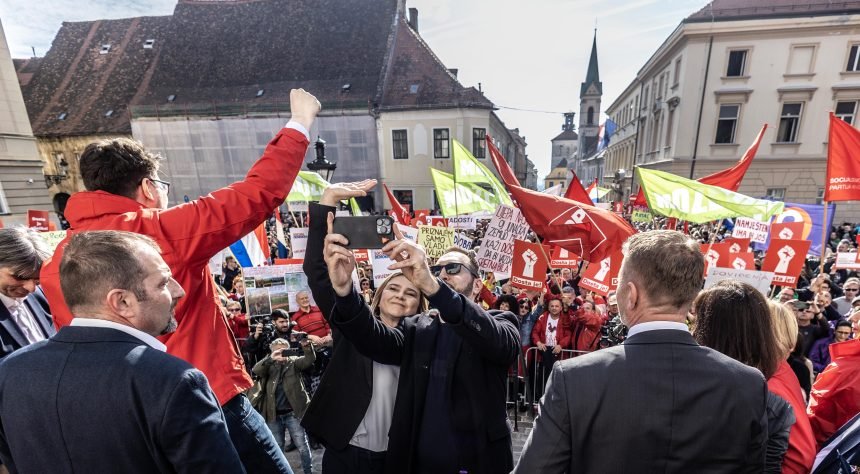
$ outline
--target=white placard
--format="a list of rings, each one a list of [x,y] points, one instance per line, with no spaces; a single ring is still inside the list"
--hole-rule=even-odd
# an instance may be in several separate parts
[[[220,251],[210,258],[209,263],[209,268],[212,275],[222,275],[223,271],[223,264],[227,253],[227,249]]]
[[[465,230],[475,230],[476,226],[477,218],[471,215],[464,215],[462,216],[458,216],[452,217],[448,219],[448,226],[449,228]]]
[[[335,215],[335,217],[347,217],[351,216],[351,214],[349,210],[336,210]]]
[[[308,235],[308,228],[289,228],[290,240],[290,244],[292,251],[291,258],[304,259],[306,251]]]
[[[307,201],[288,201],[287,206],[288,212],[295,212],[293,213],[302,212],[309,212],[309,205]]]
[[[721,268],[711,267],[705,280],[704,289],[708,289],[721,281],[730,279],[749,284],[754,287],[767,297],[770,286],[774,276],[774,272],[767,272],[752,270],[728,268]]]
[[[374,284],[377,289],[387,277],[394,273],[398,273],[399,271],[393,271],[388,269],[389,266],[395,263],[395,262],[389,258],[380,250],[369,250],[371,258]]]
[[[456,232],[454,236],[454,245],[465,250],[471,250],[473,246],[473,240],[461,232]]]
[[[513,254],[514,239],[524,239],[529,229],[527,222],[518,209],[501,204],[486,229],[483,240],[477,255],[477,261],[481,270],[494,272],[497,279],[504,279],[510,277]]]
[[[766,243],[769,231],[769,223],[765,222],[761,222],[756,220],[744,217],[736,218],[733,231],[732,236],[738,238],[750,238],[751,242]]]
[[[398,228],[404,237],[414,242],[418,242],[418,228],[414,227],[407,226],[397,223],[396,224]]]
[[[841,252],[836,254],[836,260],[834,265],[836,269],[843,269],[856,270],[860,269],[860,263],[857,262],[857,253],[851,252]]]

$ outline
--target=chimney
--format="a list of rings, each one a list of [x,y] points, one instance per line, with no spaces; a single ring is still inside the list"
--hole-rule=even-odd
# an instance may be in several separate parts
[[[448,71],[450,74],[454,76],[454,78],[457,78],[458,74],[458,68],[449,68]]]
[[[418,26],[418,8],[409,8],[409,18],[408,22],[411,27],[416,33],[419,31]]]

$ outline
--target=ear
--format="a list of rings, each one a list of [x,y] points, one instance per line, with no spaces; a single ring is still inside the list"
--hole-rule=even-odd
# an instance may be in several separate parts
[[[137,307],[138,303],[136,298],[131,291],[120,289],[113,289],[105,296],[105,303],[106,307],[111,313],[119,316],[125,319],[133,319],[135,314],[135,308]]]
[[[639,300],[638,289],[633,282],[627,282],[626,284],[628,292],[627,305],[627,311],[633,310],[642,303]]]
[[[154,186],[148,186],[144,183],[148,178],[143,179],[138,187],[137,196],[138,194],[138,201],[145,205],[151,202],[157,202],[157,196],[153,192]]]

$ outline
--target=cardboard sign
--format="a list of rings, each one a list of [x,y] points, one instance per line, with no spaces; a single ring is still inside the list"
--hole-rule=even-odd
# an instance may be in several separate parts
[[[708,289],[721,281],[730,279],[749,284],[766,296],[767,296],[774,274],[770,272],[732,268],[715,268],[710,270],[705,280],[704,289]]]
[[[510,281],[513,286],[524,289],[540,290],[543,286],[545,281],[547,270],[547,263],[539,244],[527,242],[527,241],[516,239],[514,241],[513,260]]]
[[[704,267],[704,276],[706,277],[710,268],[717,267],[721,257],[724,254],[728,255],[730,253],[731,245],[730,243],[717,243],[713,244],[700,244],[700,248],[703,255],[705,264]]]
[[[631,218],[632,222],[645,222],[643,223],[651,222],[653,218],[650,211],[641,209],[634,209],[632,213]]]
[[[369,261],[370,255],[369,257],[369,253],[367,249],[354,249],[353,252],[356,261],[359,262],[364,262]]]
[[[750,218],[742,217],[736,218],[732,234],[733,237],[744,238],[748,238],[753,242],[762,243],[766,243],[769,231],[769,224],[766,222],[761,222]]]
[[[446,250],[454,245],[454,239],[455,231],[453,228],[433,226],[419,226],[418,237],[418,244],[424,247],[427,256],[434,259],[438,258],[444,254]]]
[[[798,278],[803,267],[807,253],[809,250],[811,242],[807,240],[794,240],[772,239],[768,250],[762,265],[762,271],[774,272],[773,284],[786,287],[796,287]]]
[[[476,217],[471,215],[467,215],[463,216],[457,216],[448,218],[448,227],[454,229],[471,230],[475,230],[477,221]]]
[[[724,240],[721,242],[729,244],[729,253],[741,253],[749,251],[751,239],[749,238],[729,238]]]
[[[834,264],[834,268],[839,269],[860,270],[860,263],[856,260],[860,254],[852,252],[841,252],[836,254],[836,260]]]
[[[613,211],[617,214],[623,214],[624,206],[623,202],[619,201],[613,203]]]
[[[412,224],[417,225],[427,225],[427,216],[429,216],[430,212],[429,210],[414,210],[414,217],[412,220]]]
[[[308,235],[308,228],[294,228],[289,228],[290,240],[290,244],[292,251],[291,258],[303,259],[305,255],[306,251]]]
[[[477,255],[477,261],[481,270],[494,272],[497,279],[504,279],[509,277],[513,258],[513,247],[515,239],[525,239],[529,229],[527,222],[518,209],[504,205],[500,205],[486,229],[483,240]]]
[[[50,231],[49,222],[49,212],[42,210],[27,210],[27,216],[28,227],[29,227],[37,231]]]
[[[784,222],[782,223],[772,223],[770,233],[773,239],[793,240],[803,240],[804,222]]]
[[[608,296],[609,292],[616,290],[618,285],[618,275],[623,258],[621,250],[598,262],[591,262],[586,269],[579,284],[579,287],[594,291],[603,296]]]
[[[582,259],[574,253],[560,247],[555,247],[551,253],[550,260],[550,266],[553,268],[578,268]]]
[[[39,232],[43,238],[51,250],[55,251],[60,242],[66,237],[68,231],[62,230],[58,231]],[[219,260],[218,267],[219,274],[220,274],[221,268],[221,264]]]
[[[746,251],[748,252],[741,252],[737,253],[733,252],[721,254],[717,263],[716,268],[730,268],[742,270],[756,270],[754,255],[752,252]]]
[[[465,250],[471,250],[474,244],[473,240],[463,233],[457,232],[454,236],[454,246],[461,248]]]

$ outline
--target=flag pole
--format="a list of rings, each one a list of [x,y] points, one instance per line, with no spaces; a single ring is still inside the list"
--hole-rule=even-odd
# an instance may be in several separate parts
[[[540,237],[536,232],[535,235],[542,253],[545,258],[550,272],[551,278],[554,278],[555,274],[555,270],[551,264],[551,260],[547,254],[546,250]],[[562,288],[556,281],[556,285],[559,286],[559,292]]]
[[[297,227],[301,228],[303,226],[298,221],[294,215],[289,203],[287,200],[286,204],[288,211],[288,212],[293,220]]]
[[[820,258],[819,275],[824,273],[824,269],[828,233],[829,231],[827,223],[828,223],[828,211],[829,207],[827,201],[823,201],[824,209],[823,215],[822,230],[821,253]]]

